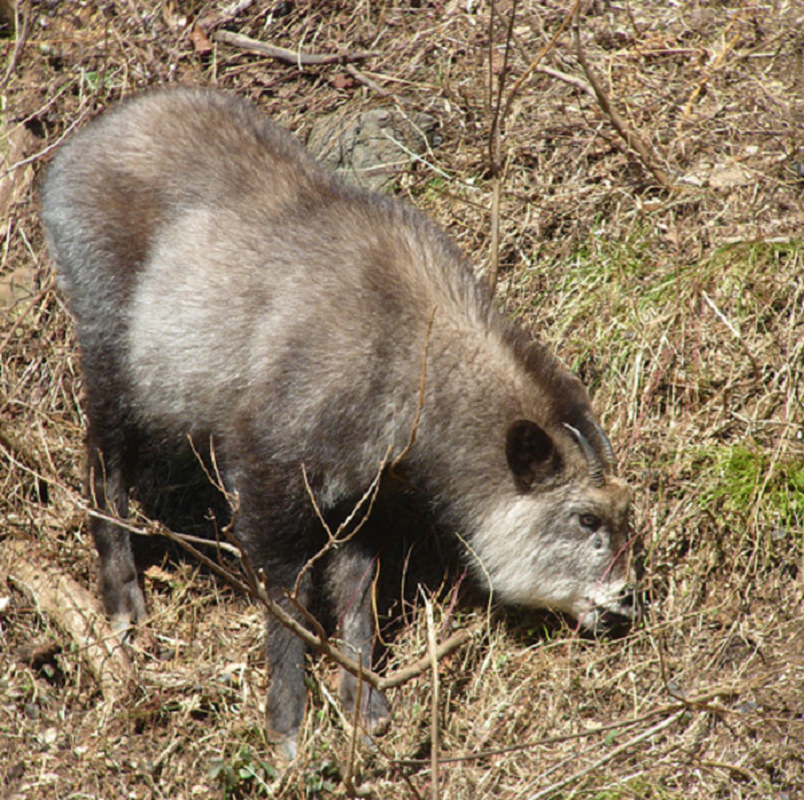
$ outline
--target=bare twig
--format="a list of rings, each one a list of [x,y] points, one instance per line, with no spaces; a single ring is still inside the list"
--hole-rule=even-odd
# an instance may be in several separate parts
[[[542,74],[549,76],[575,87],[585,92],[596,99],[595,91],[590,84],[575,76],[567,74],[553,68],[546,66],[538,66],[535,71]]]
[[[426,595],[424,599],[425,605],[429,653],[432,676],[431,721],[431,795],[434,800],[438,800],[439,792],[439,731],[438,716],[439,694],[438,660],[436,656],[436,638],[432,603]]]
[[[345,67],[346,72],[352,76],[357,81],[379,95],[385,97],[393,97],[400,103],[405,104],[404,98],[397,98],[390,92],[368,77],[351,64],[347,64]]]
[[[430,341],[434,319],[438,306],[434,306],[431,312],[426,331],[424,349],[420,374],[419,392],[418,397],[416,414],[412,425],[408,442],[401,452],[397,455],[391,463],[389,468],[392,474],[401,461],[408,455],[415,443],[419,423],[424,403],[426,381],[427,361]]]
[[[26,3],[21,3],[14,8],[15,20],[15,28],[17,32],[14,49],[5,74],[2,80],[0,80],[0,90],[4,89],[10,80],[20,61],[27,39],[29,19],[30,15],[24,12],[22,7]],[[22,18],[22,23],[20,26],[20,18]]]
[[[173,539],[202,562],[241,591],[262,603],[277,621],[296,635],[307,645],[339,665],[356,677],[365,681],[376,690],[382,691],[399,686],[426,671],[430,664],[429,655],[387,676],[383,677],[364,667],[354,659],[344,654],[330,641],[315,618],[299,604],[295,606],[319,633],[313,633],[268,595],[264,580],[258,576],[245,550],[241,554],[242,574],[236,574],[224,566],[216,563],[199,552],[184,536],[180,537],[164,528],[160,528],[160,532]],[[437,647],[437,659],[442,659],[470,640],[472,632],[463,629]],[[236,541],[229,530],[228,534]]]
[[[491,130],[489,141],[489,160],[492,179],[491,240],[491,260],[489,272],[489,285],[493,292],[499,273],[499,234],[503,160],[501,150],[501,128],[510,113],[514,100],[525,81],[537,68],[544,56],[551,50],[579,7],[580,0],[575,0],[574,4],[551,39],[539,52],[522,75],[517,79],[507,97],[504,107],[501,106],[505,79],[507,75],[507,62],[516,11],[516,2],[511,9],[506,42],[504,67],[500,76],[497,103],[493,112]],[[490,47],[493,39],[489,35]],[[491,66],[491,53],[489,59]]]
[[[158,523],[152,521],[148,527],[138,527],[123,518],[103,513],[93,508],[77,503],[76,506],[92,518],[111,523],[125,531],[132,534],[145,537],[162,536],[182,545],[187,544],[191,545],[212,546],[224,551],[237,558],[241,558],[241,551],[239,547],[223,542],[207,539],[173,531]]]
[[[491,217],[491,256],[489,272],[489,285],[493,292],[496,285],[499,268],[499,246],[500,206],[503,164],[500,141],[501,135],[502,114],[501,113],[505,83],[507,76],[509,55],[518,0],[514,0],[510,11],[509,22],[506,32],[506,39],[502,69],[499,76],[497,97],[492,116],[491,130],[489,140],[489,159],[490,171],[493,187]],[[491,97],[493,86],[493,27],[496,4],[492,1],[492,12],[490,16],[489,45],[489,92]]]
[[[297,597],[303,576],[312,568],[315,563],[332,550],[352,539],[368,521],[380,488],[382,476],[392,449],[390,444],[381,460],[374,478],[372,482],[347,517],[339,526],[337,531],[333,534],[319,507],[309,483],[305,466],[302,464],[302,472],[305,488],[317,516],[328,538],[327,543],[309,559],[297,576],[293,592],[294,597]],[[344,535],[358,514],[366,503],[369,503],[364,515],[351,531]]]
[[[368,797],[374,795],[374,789],[371,785],[359,786],[355,785],[356,763],[356,749],[358,736],[362,728],[361,715],[362,704],[363,684],[362,676],[358,676],[354,711],[349,740],[348,764],[342,781],[349,797]],[[362,670],[362,655],[359,653],[359,663]]]
[[[554,793],[590,774],[596,772],[608,763],[639,744],[649,739],[672,725],[688,712],[684,708],[677,711],[669,717],[656,724],[646,731],[615,748],[599,759],[582,770],[547,787],[530,796],[527,800],[536,800]]]
[[[575,0],[574,4],[565,17],[556,32],[548,43],[544,45],[525,71],[517,80],[514,84],[508,96],[503,116],[504,120],[509,114],[515,98],[524,83],[532,72],[536,71],[544,57],[555,45],[558,39],[572,19],[578,9],[580,4],[580,0]]]
[[[629,128],[619,113],[611,103],[605,90],[588,63],[581,40],[577,8],[572,23],[572,31],[576,54],[603,113],[608,117],[616,131],[630,148],[637,153],[642,163],[654,177],[661,186],[666,189],[673,189],[672,185],[666,173],[657,163],[647,144]]]
[[[298,636],[309,646],[339,665],[356,677],[360,677],[373,688],[381,692],[401,685],[423,673],[430,667],[431,659],[428,655],[410,665],[384,677],[360,665],[356,660],[346,655],[324,637],[315,635],[308,630],[276,602],[269,598],[263,584],[258,584],[255,595],[279,622]],[[471,631],[462,630],[437,647],[436,656],[440,660],[456,650],[471,638]],[[249,593],[254,594],[253,587],[249,586]]]
[[[333,64],[346,64],[357,61],[361,61],[381,55],[378,51],[368,51],[355,53],[333,54],[307,54],[271,45],[238,33],[222,30],[214,33],[212,38],[216,41],[283,61],[300,67]]]
[[[211,15],[202,19],[197,23],[207,34],[216,28],[231,21],[253,5],[256,0],[238,0],[215,14]]]

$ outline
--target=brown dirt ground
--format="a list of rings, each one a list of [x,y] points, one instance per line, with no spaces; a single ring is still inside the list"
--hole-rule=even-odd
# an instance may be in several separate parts
[[[0,796],[11,798],[331,797],[350,795],[349,769],[378,797],[792,798],[804,796],[804,448],[803,377],[804,8],[794,0],[583,2],[579,33],[587,62],[633,142],[628,147],[593,91],[567,28],[537,65],[532,64],[568,15],[570,0],[346,1],[237,4],[220,2],[26,0],[2,35],[0,219],[0,723]],[[123,96],[163,83],[219,86],[249,98],[304,139],[321,114],[386,106],[431,114],[439,127],[428,155],[399,174],[397,191],[443,223],[484,272],[492,261],[493,187],[489,142],[498,95],[512,100],[500,115],[499,298],[584,377],[636,493],[635,530],[644,550],[645,616],[627,637],[592,642],[579,637],[563,620],[480,608],[444,589],[434,595],[437,631],[469,628],[472,641],[440,665],[438,776],[431,767],[431,679],[427,672],[394,692],[393,728],[373,744],[358,742],[355,757],[331,696],[333,668],[317,662],[305,743],[298,763],[284,770],[262,734],[262,611],[189,558],[174,554],[149,573],[146,586],[153,616],[129,653],[137,681],[127,702],[105,702],[87,659],[40,597],[22,590],[14,546],[52,583],[61,575],[93,588],[95,564],[80,503],[82,466],[81,378],[71,323],[55,286],[37,215],[36,181],[56,147],[72,130]],[[215,41],[224,29],[303,53],[374,53],[352,65],[299,66]],[[427,624],[421,603],[405,607],[408,624],[392,642],[388,670],[409,663],[427,651]]]

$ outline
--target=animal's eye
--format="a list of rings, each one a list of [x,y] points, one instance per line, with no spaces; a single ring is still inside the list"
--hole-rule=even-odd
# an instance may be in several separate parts
[[[580,514],[580,522],[582,526],[592,531],[597,530],[600,526],[600,519],[596,515],[592,514]]]

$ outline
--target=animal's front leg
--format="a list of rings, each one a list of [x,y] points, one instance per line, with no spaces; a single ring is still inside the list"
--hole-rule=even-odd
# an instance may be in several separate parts
[[[354,541],[341,546],[333,555],[327,574],[329,591],[337,616],[339,636],[344,644],[344,653],[367,668],[371,667],[375,636],[375,624],[372,597],[377,568],[374,550]],[[386,723],[390,714],[390,707],[385,696],[364,682],[360,689],[363,726],[369,731],[377,731]],[[341,669],[340,697],[347,713],[353,712],[358,696],[358,679],[347,671]]]
[[[307,650],[301,639],[294,633],[283,626],[268,613],[266,651],[270,681],[266,705],[266,716],[268,728],[288,759],[294,759],[297,751],[299,732],[304,719],[307,699],[307,690],[304,678],[305,661]],[[269,596],[292,616],[300,621],[300,615],[283,593],[272,591]],[[309,580],[303,580],[304,588],[299,590],[298,602],[306,606],[309,599]]]

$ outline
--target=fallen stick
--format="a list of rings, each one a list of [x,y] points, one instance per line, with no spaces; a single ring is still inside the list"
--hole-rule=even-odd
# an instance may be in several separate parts
[[[134,677],[132,665],[122,646],[108,624],[104,612],[95,596],[55,567],[43,564],[42,560],[30,555],[31,547],[27,542],[6,539],[2,544],[9,582],[29,597],[40,612],[46,615],[73,640],[97,683],[105,701],[115,703],[126,697]]]
[[[375,51],[339,54],[308,54],[271,45],[243,35],[224,30],[218,30],[211,37],[216,41],[283,61],[299,66],[307,66],[333,64],[345,64],[370,58],[381,54]]]

